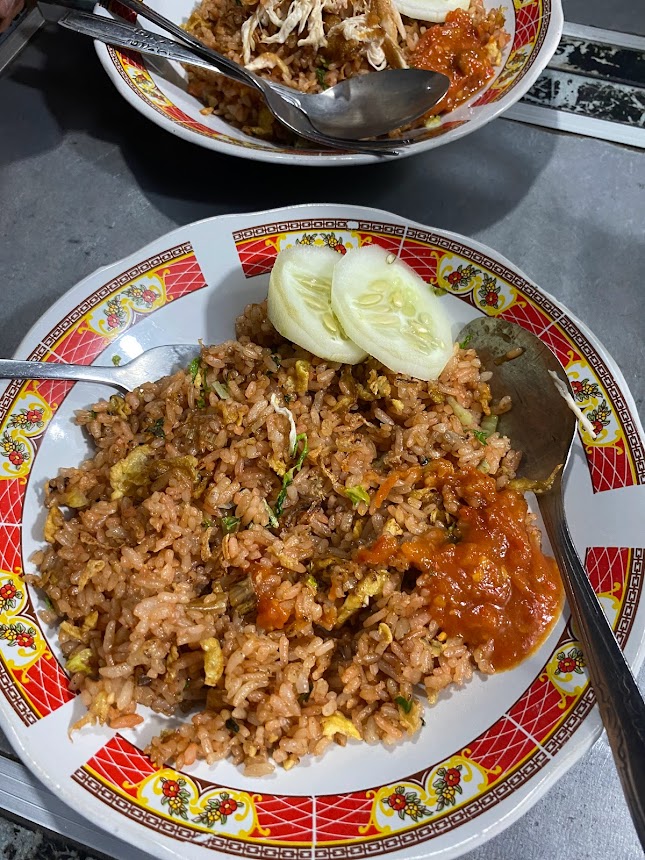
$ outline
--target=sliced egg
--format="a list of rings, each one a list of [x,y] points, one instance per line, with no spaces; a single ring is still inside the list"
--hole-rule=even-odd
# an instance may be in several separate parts
[[[268,317],[275,328],[282,336],[318,356],[331,361],[352,364],[360,363],[368,354],[349,339],[332,309],[331,302],[332,275],[336,264],[341,258],[337,252],[327,247],[298,245],[281,251],[278,255],[270,276],[268,296]]]
[[[450,325],[441,300],[433,291],[413,270],[394,255],[379,246],[366,246],[350,252],[339,260],[333,270],[331,301],[333,311],[352,341],[390,369],[423,380],[437,379],[453,352]]]
[[[443,23],[446,19],[447,14],[451,11],[458,9],[468,9],[470,4],[470,0],[394,0],[396,6],[401,14],[414,19],[436,23]]]

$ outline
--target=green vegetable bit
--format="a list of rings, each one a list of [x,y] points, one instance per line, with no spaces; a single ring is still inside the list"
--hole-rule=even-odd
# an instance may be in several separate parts
[[[165,438],[165,432],[163,428],[164,420],[163,418],[158,418],[153,423],[148,429],[149,433],[158,438]]]
[[[409,714],[411,712],[413,704],[413,699],[407,699],[401,696],[397,696],[394,701],[404,712],[405,714]]]
[[[241,730],[237,722],[232,718],[228,718],[225,723],[225,726],[228,730],[233,732],[236,734]]]
[[[472,333],[469,333],[464,340],[459,343],[459,347],[463,350],[466,349],[473,337]]]
[[[345,488],[343,492],[350,500],[355,508],[361,501],[368,505],[371,500],[369,494],[362,486],[358,485],[357,486]]]
[[[220,520],[221,527],[224,534],[231,534],[237,531],[241,522],[241,518],[236,516],[222,516]]]
[[[268,516],[268,520],[267,527],[274,528],[278,526],[278,519],[274,511],[271,507],[266,500],[263,500],[264,507],[266,512]]]
[[[318,591],[319,585],[317,581],[313,575],[309,574],[305,577],[304,582],[307,586],[309,588],[315,593]]]
[[[114,366],[118,366],[120,365],[122,360],[121,356],[117,354],[117,355],[112,356],[112,362]]]
[[[192,381],[194,382],[200,367],[200,358],[196,357],[191,361],[188,369],[191,376]]]
[[[328,88],[326,81],[326,69],[321,66],[316,68],[316,78],[319,85],[324,89]]]
[[[301,468],[308,453],[308,445],[306,433],[296,435],[296,441],[291,456],[295,456],[302,443],[302,447],[296,463],[284,474],[282,481],[282,486],[277,498],[275,506],[275,514],[276,518],[280,516],[283,510],[284,503],[286,499],[288,486],[292,483],[295,475]]]
[[[487,415],[482,419],[481,424],[481,430],[488,436],[495,432],[496,432],[498,423],[498,416],[494,415]]]
[[[487,442],[487,435],[484,431],[480,430],[473,430],[473,434],[478,441],[484,446]]]
[[[212,384],[213,389],[221,400],[225,400],[229,399],[229,394],[227,386],[217,381]]]
[[[313,690],[313,685],[310,684],[308,692],[304,693],[298,695],[298,702],[301,704],[306,704],[310,697]]]

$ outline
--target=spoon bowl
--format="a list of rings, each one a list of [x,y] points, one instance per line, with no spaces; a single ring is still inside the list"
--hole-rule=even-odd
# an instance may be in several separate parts
[[[537,482],[547,480],[556,468],[566,464],[577,426],[576,417],[554,385],[550,372],[555,373],[568,388],[567,376],[558,360],[545,344],[529,331],[513,323],[497,318],[483,317],[468,323],[459,335],[459,342],[468,339],[468,345],[476,350],[484,369],[493,373],[490,383],[493,399],[497,401],[508,394],[511,398],[513,408],[499,416],[498,432],[510,438],[515,449],[523,452],[517,476]],[[507,358],[514,352],[521,351],[517,358]]]
[[[526,488],[535,490],[539,507],[563,581],[577,636],[580,640],[588,672],[638,838],[645,848],[645,703],[576,551],[567,525],[563,500],[563,472],[569,457],[577,425],[577,418],[555,386],[552,372],[570,390],[567,377],[559,361],[535,335],[513,323],[497,318],[479,318],[467,325],[459,335],[459,342],[466,340],[478,352],[484,370],[492,371],[491,392],[495,398],[510,395],[512,408],[500,416],[498,431],[512,438],[513,446],[524,452],[517,476],[526,479]]]
[[[304,94],[295,89],[259,76],[209,48],[183,29],[139,0],[123,0],[122,5],[141,17],[147,19],[177,40],[166,39],[158,34],[121,21],[78,11],[58,21],[62,25],[104,41],[218,72],[261,93],[270,111],[281,123],[300,136],[338,148],[346,148],[349,141],[357,142],[364,138],[378,137],[408,124],[429,111],[446,93],[450,84],[449,78],[441,73],[420,69],[392,69],[352,77],[318,94]],[[364,151],[389,151],[406,141],[367,141],[368,149],[361,143]],[[75,6],[77,0],[62,0],[62,5]]]

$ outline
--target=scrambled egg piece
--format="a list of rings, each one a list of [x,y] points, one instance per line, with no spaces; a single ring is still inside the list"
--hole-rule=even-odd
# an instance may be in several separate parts
[[[78,583],[78,588],[80,592],[87,584],[94,574],[100,572],[105,566],[105,561],[99,560],[90,560],[87,564],[80,577]]]
[[[337,734],[341,734],[359,740],[363,740],[359,731],[350,719],[340,714],[335,714],[329,717],[323,717],[322,722],[323,735],[328,738],[332,738]]]
[[[114,464],[110,470],[110,483],[113,491],[111,495],[111,500],[117,500],[131,493],[138,488],[145,485],[148,480],[147,462],[153,451],[150,445],[141,445],[134,449],[123,459]]]
[[[220,644],[218,640],[214,638],[204,639],[200,644],[204,654],[205,685],[214,687],[222,676],[224,668],[224,663],[223,656]]]
[[[347,596],[343,605],[339,611],[335,626],[340,627],[352,615],[360,609],[368,604],[370,598],[381,594],[387,578],[387,570],[372,571],[365,576],[357,585],[351,593]]]
[[[72,674],[78,673],[80,672],[87,675],[92,674],[92,669],[89,662],[92,657],[92,650],[86,647],[68,659],[66,663],[66,669]]]
[[[48,543],[53,544],[56,542],[55,536],[57,531],[62,527],[65,521],[60,509],[56,506],[52,506],[48,513],[44,527],[44,538]]]

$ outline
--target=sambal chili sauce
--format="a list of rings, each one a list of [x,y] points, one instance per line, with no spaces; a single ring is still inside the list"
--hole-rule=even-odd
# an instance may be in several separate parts
[[[480,90],[493,75],[494,70],[490,55],[469,15],[464,10],[456,10],[448,13],[444,24],[431,26],[420,38],[417,47],[411,58],[411,65],[415,67],[439,72],[448,76],[451,82],[447,93],[431,111],[435,115],[450,111]]]
[[[415,539],[404,542],[395,548],[391,537],[381,538],[369,549],[361,550],[360,561],[375,564],[403,560],[420,574],[417,580],[417,589],[426,591],[433,617],[448,636],[461,636],[471,650],[492,640],[493,646],[491,661],[496,670],[508,669],[518,664],[541,644],[558,616],[563,602],[563,590],[556,562],[541,552],[538,535],[526,524],[528,508],[522,494],[512,490],[496,491],[494,480],[474,471],[448,476],[445,481],[473,506],[463,504],[457,518],[457,528],[449,538],[444,528],[434,528]]]

